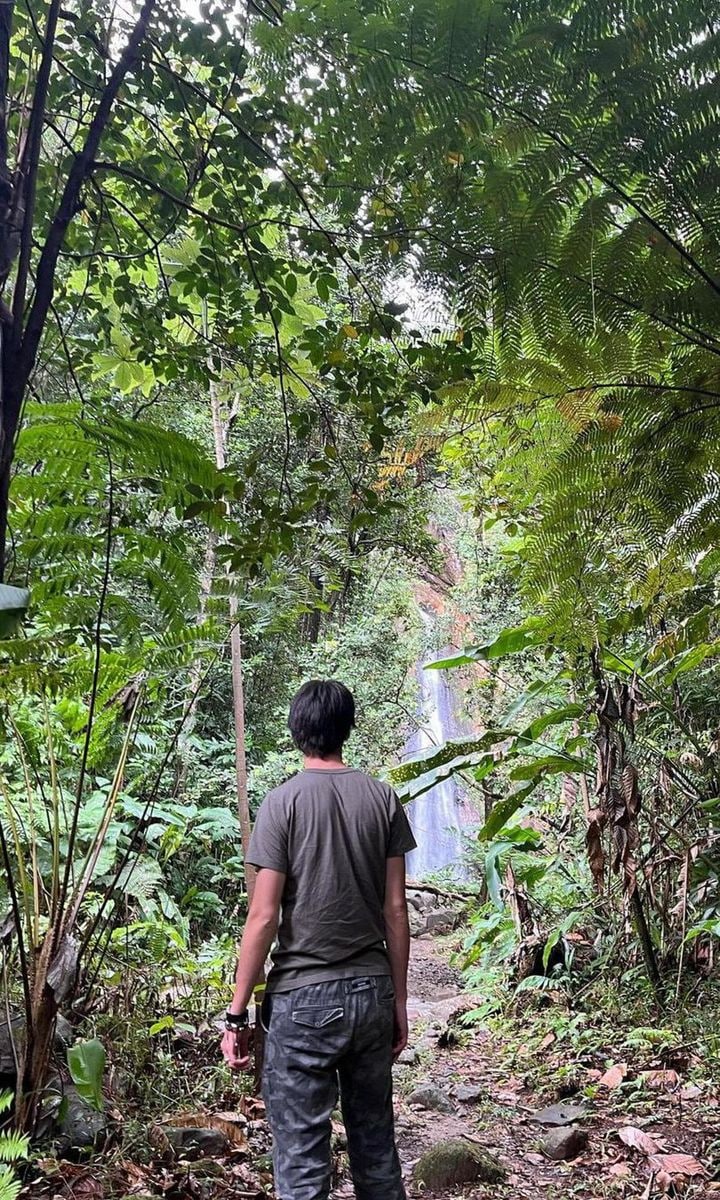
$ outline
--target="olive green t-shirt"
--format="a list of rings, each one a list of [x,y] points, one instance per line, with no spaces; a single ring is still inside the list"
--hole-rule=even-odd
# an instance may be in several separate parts
[[[390,786],[351,767],[305,769],[268,794],[258,813],[249,848],[248,863],[286,874],[280,923],[267,990],[281,993],[309,984],[349,977],[390,974],[383,915],[387,858],[402,856],[416,846],[404,809]]]

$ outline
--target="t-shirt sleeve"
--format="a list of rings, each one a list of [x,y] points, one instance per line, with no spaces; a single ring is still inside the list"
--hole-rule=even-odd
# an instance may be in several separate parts
[[[403,856],[415,848],[417,844],[411,829],[409,821],[403,806],[393,791],[391,800],[392,812],[387,852],[387,858]]]
[[[249,864],[258,868],[264,868],[288,874],[288,830],[286,821],[281,807],[268,796],[261,805],[256,818],[248,849],[247,860]]]

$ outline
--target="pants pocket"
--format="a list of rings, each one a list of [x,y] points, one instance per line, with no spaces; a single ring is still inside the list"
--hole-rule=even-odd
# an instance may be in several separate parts
[[[292,1010],[291,1017],[293,1023],[309,1028],[320,1029],[333,1024],[345,1018],[344,1008],[338,1005],[323,1007],[300,1007]]]

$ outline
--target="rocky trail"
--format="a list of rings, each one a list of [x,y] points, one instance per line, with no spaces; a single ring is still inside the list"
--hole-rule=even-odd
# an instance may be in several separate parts
[[[424,932],[413,939],[410,978],[411,1040],[395,1070],[397,1136],[409,1198],[447,1200],[557,1200],[573,1196],[587,1200],[650,1200],[667,1195],[697,1200],[720,1195],[720,1114],[717,1085],[708,1075],[700,1048],[669,1039],[662,1029],[643,1030],[633,1044],[620,1031],[607,1030],[605,1018],[584,1026],[559,998],[524,998],[525,1015],[506,1018],[491,1029],[464,1025],[460,1018],[484,999],[463,991],[460,975],[450,964],[459,935]],[[161,1196],[168,1200],[260,1200],[271,1195],[270,1139],[262,1103],[239,1090],[235,1082],[216,1091],[213,1103],[174,1112],[151,1122],[135,1116],[131,1137],[127,1111],[110,1104],[111,1134],[104,1150],[91,1156],[47,1157],[37,1162],[21,1194],[39,1200],[125,1200]],[[217,1068],[217,1030],[207,1026],[177,1048],[179,1059],[188,1056],[196,1073]],[[352,1200],[343,1129],[339,1118],[334,1126],[335,1182],[331,1200]]]
[[[716,1088],[708,1081],[701,1084],[686,1081],[701,1066],[685,1047],[641,1061],[613,1063],[612,1046],[571,1060],[560,1038],[527,1025],[527,1040],[509,1042],[485,1029],[466,1030],[457,1018],[482,1000],[462,992],[459,976],[449,965],[442,944],[427,934],[414,941],[410,978],[412,1032],[410,1046],[395,1069],[398,1142],[409,1196],[495,1200],[576,1197],[592,1200],[608,1197],[640,1197],[645,1200],[668,1194],[696,1198],[720,1195],[720,1183],[712,1180],[719,1164],[720,1123]],[[333,1200],[351,1200],[352,1188],[344,1179],[333,1193]]]

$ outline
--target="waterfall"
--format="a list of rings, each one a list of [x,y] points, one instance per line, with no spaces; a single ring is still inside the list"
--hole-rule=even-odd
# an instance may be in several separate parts
[[[455,776],[438,783],[408,804],[407,811],[418,846],[406,857],[409,878],[422,879],[444,868],[452,867],[452,872],[458,880],[466,876],[462,861],[464,838],[478,819]],[[443,744],[447,739],[463,733],[457,714],[457,705],[452,685],[452,674],[444,671],[425,669],[425,664],[440,655],[434,654],[418,663],[417,672],[420,693],[417,717],[417,728],[406,743],[404,757],[413,757]],[[429,643],[434,619],[424,608],[420,609]]]

